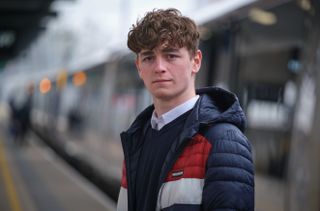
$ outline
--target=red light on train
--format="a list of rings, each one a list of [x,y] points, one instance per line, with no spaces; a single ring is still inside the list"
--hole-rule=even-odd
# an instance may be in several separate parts
[[[41,80],[39,87],[40,92],[43,94],[45,94],[50,91],[51,87],[51,81],[47,78],[45,78]]]
[[[77,72],[79,73],[75,73],[73,77],[73,84],[76,86],[81,86],[85,84],[86,82],[86,78],[87,80],[86,74],[83,72]]]

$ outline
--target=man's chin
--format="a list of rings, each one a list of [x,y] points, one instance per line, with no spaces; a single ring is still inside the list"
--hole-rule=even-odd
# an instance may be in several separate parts
[[[152,94],[154,97],[155,98],[157,99],[166,101],[172,99],[173,95],[172,91],[168,90],[159,90],[157,91]]]

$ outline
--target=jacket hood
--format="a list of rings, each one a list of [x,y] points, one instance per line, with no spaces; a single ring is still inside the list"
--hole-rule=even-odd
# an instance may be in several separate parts
[[[221,122],[234,124],[236,126],[242,131],[244,130],[245,126],[245,115],[235,94],[218,87],[205,87],[197,90],[197,94],[201,96],[200,97],[195,106],[192,112],[188,118],[185,127],[191,129],[189,132],[198,130],[200,125],[209,125]],[[154,108],[153,104],[138,115],[136,119],[127,131],[128,133],[132,133],[141,128],[144,123],[150,119]]]
[[[234,125],[238,127],[242,131],[244,131],[246,123],[245,115],[235,94],[232,93],[221,88],[215,87],[208,87],[202,88],[197,90],[197,94],[201,96],[200,97],[194,109],[194,121],[198,121],[201,124],[212,124],[220,122],[229,123]]]

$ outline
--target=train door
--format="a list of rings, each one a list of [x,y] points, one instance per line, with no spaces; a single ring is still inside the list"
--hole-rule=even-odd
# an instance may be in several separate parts
[[[319,19],[315,21],[318,12],[311,1],[288,1],[288,2],[265,6],[251,8],[248,12],[249,16],[239,22],[239,30],[237,34],[235,45],[235,52],[237,56],[234,61],[237,65],[231,77],[235,77],[233,86],[240,99],[248,118],[248,124],[247,135],[253,144],[255,165],[257,174],[276,179],[282,187],[281,192],[277,198],[282,200],[276,210],[319,210],[319,188],[310,188],[315,184],[319,185],[317,180],[312,180],[311,171],[307,173],[311,166],[306,165],[311,161],[310,150],[311,145],[306,145],[305,139],[301,138],[296,142],[297,118],[304,120],[308,119],[305,124],[300,124],[299,128],[314,127],[314,123],[310,118],[315,115],[313,107],[317,104],[315,95],[316,83],[314,78],[316,74],[312,75],[309,70],[310,56],[317,55],[317,51],[313,50],[315,43],[311,44],[311,38],[320,35],[316,31],[319,26]],[[302,101],[304,105],[311,105],[309,109],[298,110]],[[312,197],[311,189],[317,190],[317,194]],[[301,178],[292,181],[293,175]],[[297,153],[292,149],[300,150],[301,154]],[[298,164],[293,167],[291,163]],[[296,146],[299,141],[301,146]]]

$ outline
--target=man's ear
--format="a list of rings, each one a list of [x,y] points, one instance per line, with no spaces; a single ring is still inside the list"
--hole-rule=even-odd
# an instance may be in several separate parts
[[[196,73],[200,70],[202,59],[202,52],[199,50],[197,50],[194,56],[193,61],[193,67],[192,71],[193,69],[192,73]]]

